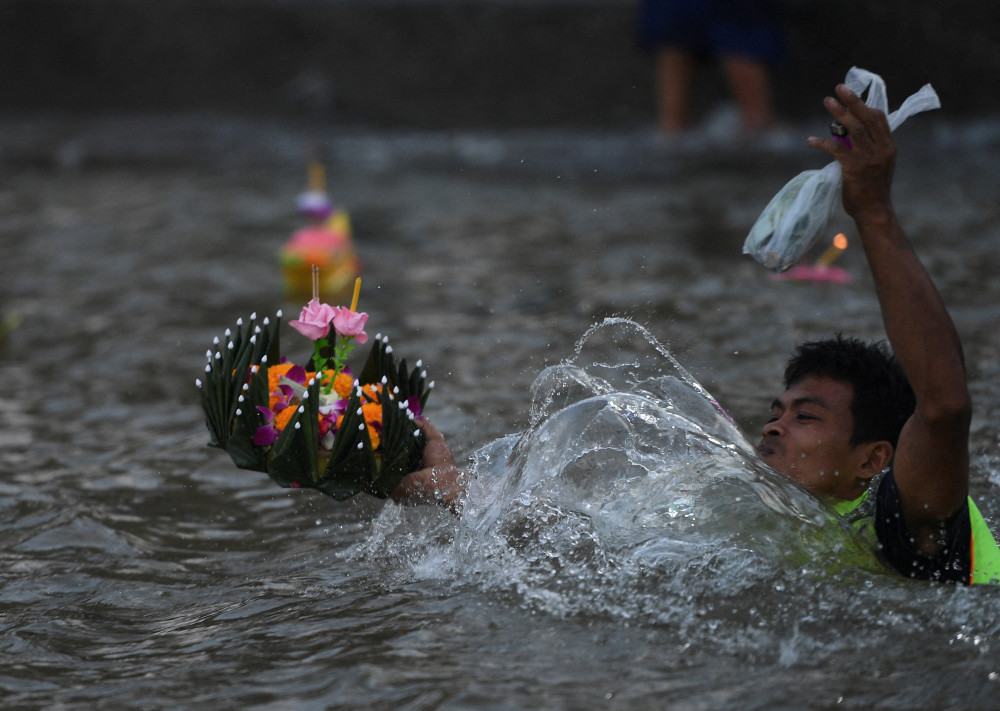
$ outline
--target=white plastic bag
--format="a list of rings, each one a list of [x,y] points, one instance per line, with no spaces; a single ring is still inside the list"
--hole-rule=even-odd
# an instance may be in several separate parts
[[[764,266],[777,272],[785,271],[795,265],[818,240],[840,198],[842,177],[840,164],[834,161],[822,169],[802,172],[786,184],[767,205],[748,234],[743,247],[743,254],[749,254]],[[867,90],[866,105],[884,112],[888,112],[888,101],[884,81],[880,76],[854,66],[847,74],[845,84],[859,97]],[[888,115],[889,128],[894,131],[905,119],[915,114],[940,107],[938,96],[928,83],[910,97],[894,112]]]

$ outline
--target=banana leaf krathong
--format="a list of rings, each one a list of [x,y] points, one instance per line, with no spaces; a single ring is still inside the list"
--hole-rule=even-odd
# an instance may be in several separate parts
[[[197,380],[210,437],[209,445],[226,449],[237,467],[264,472],[282,487],[315,488],[340,501],[362,492],[385,499],[405,475],[419,467],[426,437],[413,420],[423,409],[434,383],[428,383],[420,362],[410,371],[405,360],[397,363],[387,338],[376,335],[359,375],[350,388],[350,395],[338,400],[335,431],[321,433],[325,416],[329,428],[331,406],[320,404],[331,399],[329,386],[323,382],[330,370],[316,373],[298,387],[288,406],[295,409],[272,441],[261,443],[260,431],[268,428],[272,394],[270,368],[289,368],[280,361],[280,311],[273,323],[266,318],[258,324],[255,314],[246,325],[238,321],[235,330],[227,331],[223,342],[216,338],[215,349],[209,351],[204,380]]]

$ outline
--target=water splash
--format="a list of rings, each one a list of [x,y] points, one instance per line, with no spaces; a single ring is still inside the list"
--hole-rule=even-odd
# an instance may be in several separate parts
[[[531,427],[524,433],[502,438],[480,449],[474,456],[474,479],[459,520],[429,519],[389,506],[376,521],[364,555],[393,560],[394,575],[448,578],[454,583],[510,594],[520,603],[558,616],[608,614],[625,620],[646,619],[688,627],[714,607],[740,607],[765,592],[797,585],[812,589],[818,579],[846,569],[879,570],[871,554],[826,507],[794,483],[760,462],[743,434],[712,397],[641,325],[617,317],[592,327],[578,343],[572,360],[545,369],[532,384]]]

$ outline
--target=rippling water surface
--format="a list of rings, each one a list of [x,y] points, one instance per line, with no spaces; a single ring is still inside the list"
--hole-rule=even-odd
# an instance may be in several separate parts
[[[910,582],[882,572],[817,502],[761,467],[746,450],[779,388],[783,361],[797,341],[841,330],[870,339],[883,336],[877,306],[856,244],[838,262],[856,277],[850,285],[778,283],[740,253],[743,238],[764,203],[794,173],[825,162],[794,140],[747,148],[702,138],[693,145],[666,145],[642,134],[326,134],[229,122],[110,120],[88,123],[10,122],[0,158],[0,308],[21,318],[0,354],[6,392],[0,403],[0,695],[8,708],[670,708],[993,708],[1000,689],[1000,599],[994,589],[963,589]],[[224,451],[209,449],[194,383],[211,340],[239,317],[299,309],[283,299],[274,253],[299,223],[293,209],[308,144],[317,142],[328,164],[330,193],[350,212],[365,269],[361,306],[403,354],[423,358],[437,384],[427,409],[477,477],[470,505],[459,517],[436,507],[401,507],[368,497],[339,504],[314,492],[281,490],[261,474],[234,469]],[[897,207],[963,334],[976,408],[972,442],[973,492],[990,521],[1000,521],[1000,280],[1000,128],[994,121],[957,125],[916,119],[900,138]],[[840,214],[833,229],[853,232]]]

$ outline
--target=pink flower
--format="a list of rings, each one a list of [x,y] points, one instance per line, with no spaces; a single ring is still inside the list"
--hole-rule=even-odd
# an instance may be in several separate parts
[[[346,307],[334,307],[333,326],[334,330],[341,336],[354,337],[360,345],[366,343],[368,337],[364,331],[365,324],[368,318],[368,314],[355,312]]]
[[[289,325],[308,338],[314,341],[326,337],[330,329],[330,325],[337,313],[337,309],[321,302],[317,299],[312,299],[302,310],[299,319],[290,321]]]

